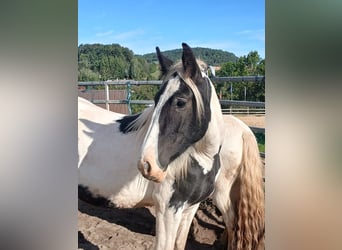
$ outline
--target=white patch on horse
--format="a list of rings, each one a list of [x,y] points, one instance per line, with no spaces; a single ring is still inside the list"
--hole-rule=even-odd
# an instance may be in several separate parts
[[[201,167],[203,171],[204,176],[205,175],[209,172],[211,171],[213,164],[214,160],[213,158],[203,154],[194,154],[193,157],[198,163]]]
[[[117,194],[109,196],[109,200],[110,200],[118,207],[123,208],[127,208],[134,207],[138,204],[140,206],[153,205],[153,201],[150,199],[143,199],[143,197],[151,197],[152,193],[152,183],[150,182],[141,175],[137,175],[132,181],[123,186]],[[126,197],[130,197],[129,199]]]

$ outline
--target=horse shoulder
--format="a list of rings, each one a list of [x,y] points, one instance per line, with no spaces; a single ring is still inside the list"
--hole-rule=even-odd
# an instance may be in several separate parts
[[[248,132],[252,133],[251,129],[241,120],[238,118],[232,115],[223,115],[224,122],[225,124],[225,128],[229,130],[231,130],[236,133],[237,131],[240,132]]]
[[[241,121],[237,118],[231,115],[223,115],[224,122],[225,128],[223,135],[223,143],[221,153],[221,160],[223,168],[228,170],[231,172],[238,167],[240,163],[242,158],[243,148],[243,135],[246,133],[252,133],[248,126]]]

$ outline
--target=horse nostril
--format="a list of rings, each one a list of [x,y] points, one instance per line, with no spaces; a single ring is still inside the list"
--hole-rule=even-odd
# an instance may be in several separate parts
[[[146,161],[146,162],[143,163],[143,167],[146,172],[149,173],[150,173],[151,169],[151,167],[150,163]]]

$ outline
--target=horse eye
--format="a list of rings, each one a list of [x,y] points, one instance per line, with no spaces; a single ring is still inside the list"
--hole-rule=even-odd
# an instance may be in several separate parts
[[[182,108],[186,105],[186,101],[183,99],[178,99],[177,98],[176,103],[177,108]]]

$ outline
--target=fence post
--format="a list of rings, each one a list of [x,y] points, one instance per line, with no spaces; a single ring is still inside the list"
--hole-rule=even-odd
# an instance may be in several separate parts
[[[106,109],[109,110],[109,91],[108,84],[105,80],[104,85],[105,83],[105,94],[106,98],[105,103],[106,101],[105,105],[106,103]]]
[[[131,105],[131,84],[129,80],[127,83],[127,99],[128,111],[130,115],[132,114]]]

